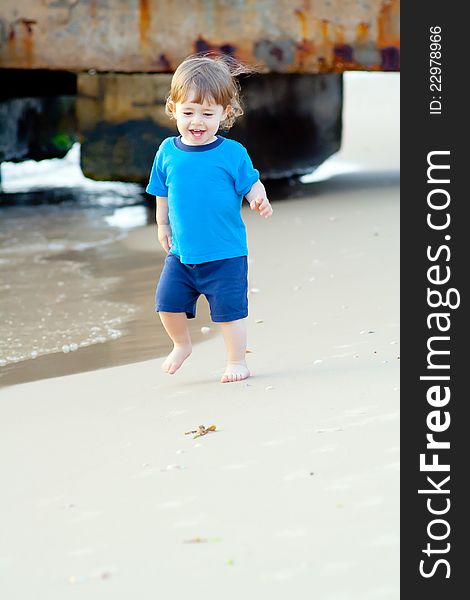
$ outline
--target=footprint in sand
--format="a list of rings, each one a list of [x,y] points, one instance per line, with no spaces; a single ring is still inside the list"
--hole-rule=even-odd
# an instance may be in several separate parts
[[[118,410],[118,414],[124,414],[129,412],[135,409],[137,407],[135,406],[125,406],[127,407],[122,407],[122,408]]]
[[[77,584],[84,583],[92,579],[103,580],[109,579],[111,576],[117,572],[117,568],[113,566],[109,567],[102,567],[94,570],[88,575],[71,575],[68,579],[69,583],[73,585]]]
[[[188,410],[170,410],[165,416],[166,418],[170,418],[177,417],[186,413],[188,413]]]
[[[382,505],[380,504],[383,504],[383,497],[381,496],[371,496],[359,502],[355,505],[355,508],[360,509],[367,509]]]
[[[344,431],[343,427],[337,427],[333,428],[319,428],[314,430],[310,430],[318,434],[323,434],[327,433],[340,432]]]
[[[343,411],[342,412],[343,415],[347,417],[348,416],[352,416],[363,415],[378,407],[378,405],[367,405],[369,406],[357,407],[353,409],[347,409]]]
[[[316,448],[311,450],[311,453],[326,453],[333,452],[338,449],[338,444],[330,444],[320,448]]]
[[[302,469],[304,470],[299,470],[288,474],[283,477],[284,482],[285,481],[290,481],[304,479],[309,479],[313,476],[311,476],[312,470],[310,469]]]
[[[187,467],[177,464],[170,464],[165,467],[161,468],[160,471],[174,471],[185,470],[186,468]]]
[[[268,440],[260,443],[259,445],[263,447],[278,446],[282,445],[287,442],[292,440],[294,438],[290,437],[288,438],[280,439]]]
[[[143,468],[135,474],[132,477],[132,479],[148,477],[154,473],[154,469],[149,466],[151,465],[147,464],[143,464],[142,466]]]
[[[310,564],[305,561],[298,565],[294,565],[292,568],[288,569],[279,570],[274,572],[263,573],[261,576],[261,580],[266,581],[282,581],[287,580],[299,575],[302,572],[310,568]]]
[[[199,527],[203,521],[207,518],[207,515],[200,515],[190,520],[185,520],[177,521],[171,525],[174,528],[190,528]]]
[[[194,497],[185,498],[174,500],[169,500],[165,502],[162,502],[156,505],[157,509],[165,510],[179,508],[191,503],[197,498]]]
[[[336,479],[324,488],[327,491],[342,491],[350,489],[352,485],[357,485],[359,479],[352,476],[341,477]]]
[[[358,421],[350,422],[346,424],[347,428],[360,426],[361,427],[367,425],[381,423],[395,420],[399,418],[399,413],[388,413],[386,414],[369,417],[363,419]]]
[[[223,470],[239,470],[244,469],[248,467],[248,465],[243,463],[238,463],[240,464],[223,465],[225,466],[219,467]]]

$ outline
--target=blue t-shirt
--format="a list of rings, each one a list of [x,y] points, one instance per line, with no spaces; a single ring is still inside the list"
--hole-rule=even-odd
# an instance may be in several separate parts
[[[179,257],[182,263],[193,264],[247,255],[246,231],[241,215],[241,205],[244,197],[259,178],[259,171],[254,169],[250,158],[244,146],[238,142],[218,135],[215,141],[206,145],[194,146],[184,144],[179,137],[172,136],[164,140],[157,151],[146,191],[157,196],[168,197],[169,219],[172,231],[172,243],[171,252]]]

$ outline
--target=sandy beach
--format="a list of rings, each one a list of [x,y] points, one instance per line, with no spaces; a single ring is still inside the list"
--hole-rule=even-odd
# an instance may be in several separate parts
[[[0,507],[4,516],[0,538],[0,589],[7,600],[123,599],[257,599],[378,600],[399,599],[399,74],[357,74],[346,81],[343,150],[333,159],[336,175],[326,180],[276,189],[273,218],[267,222],[244,207],[250,250],[249,380],[234,384],[217,383],[224,368],[224,345],[216,325],[211,323],[203,299],[193,328],[196,335],[193,354],[174,377],[160,372],[161,357],[127,364],[12,385],[0,390],[0,445],[3,479]],[[163,257],[156,245],[153,226],[135,229],[118,244],[151,269],[152,257]],[[215,424],[216,431],[195,439],[187,431]],[[153,286],[144,267],[134,290]],[[157,353],[161,356],[171,347],[163,344]],[[77,360],[70,353],[59,360]],[[153,327],[161,327],[152,313]],[[210,326],[208,336],[199,330]]]

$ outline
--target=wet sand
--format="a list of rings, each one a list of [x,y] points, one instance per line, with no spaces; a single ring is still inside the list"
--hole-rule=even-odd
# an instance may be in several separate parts
[[[0,391],[2,418],[0,441],[3,477],[2,514],[9,514],[0,538],[0,578],[5,597],[23,599],[36,595],[52,600],[76,597],[125,599],[154,597],[211,599],[313,597],[323,600],[396,600],[399,596],[399,343],[398,76],[356,80],[346,106],[347,129],[341,158],[363,168],[321,183],[288,187],[275,202],[275,216],[268,222],[245,210],[251,257],[250,270],[249,363],[254,377],[236,384],[217,383],[224,366],[223,342],[218,332],[194,348],[193,354],[174,377],[163,374],[157,359],[11,386]],[[131,255],[151,254],[151,229],[143,228],[126,239]],[[184,433],[201,425],[217,425],[217,431],[196,439]],[[206,324],[202,314],[196,326]]]
[[[49,260],[62,261],[70,261],[75,264],[84,263],[96,282],[106,278],[116,279],[116,284],[101,294],[105,301],[119,305],[131,303],[135,314],[119,326],[122,336],[117,339],[109,339],[101,343],[94,344],[71,353],[59,352],[40,356],[35,359],[7,365],[0,369],[0,386],[5,386],[136,362],[165,355],[171,346],[154,310],[154,299],[155,287],[162,267],[164,256],[157,246],[155,225],[133,231],[125,238],[114,243],[82,251],[62,253],[54,256]],[[190,321],[190,327],[193,338],[196,343],[202,338],[200,320],[210,326],[210,319],[207,307],[201,300],[199,307],[200,314],[198,322]]]

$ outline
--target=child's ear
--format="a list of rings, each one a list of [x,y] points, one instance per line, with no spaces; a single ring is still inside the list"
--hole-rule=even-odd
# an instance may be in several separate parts
[[[228,105],[224,110],[221,121],[225,121],[230,115],[233,109],[231,105]]]
[[[166,110],[167,114],[174,118],[175,114],[175,102],[169,98],[168,98],[166,102]]]

